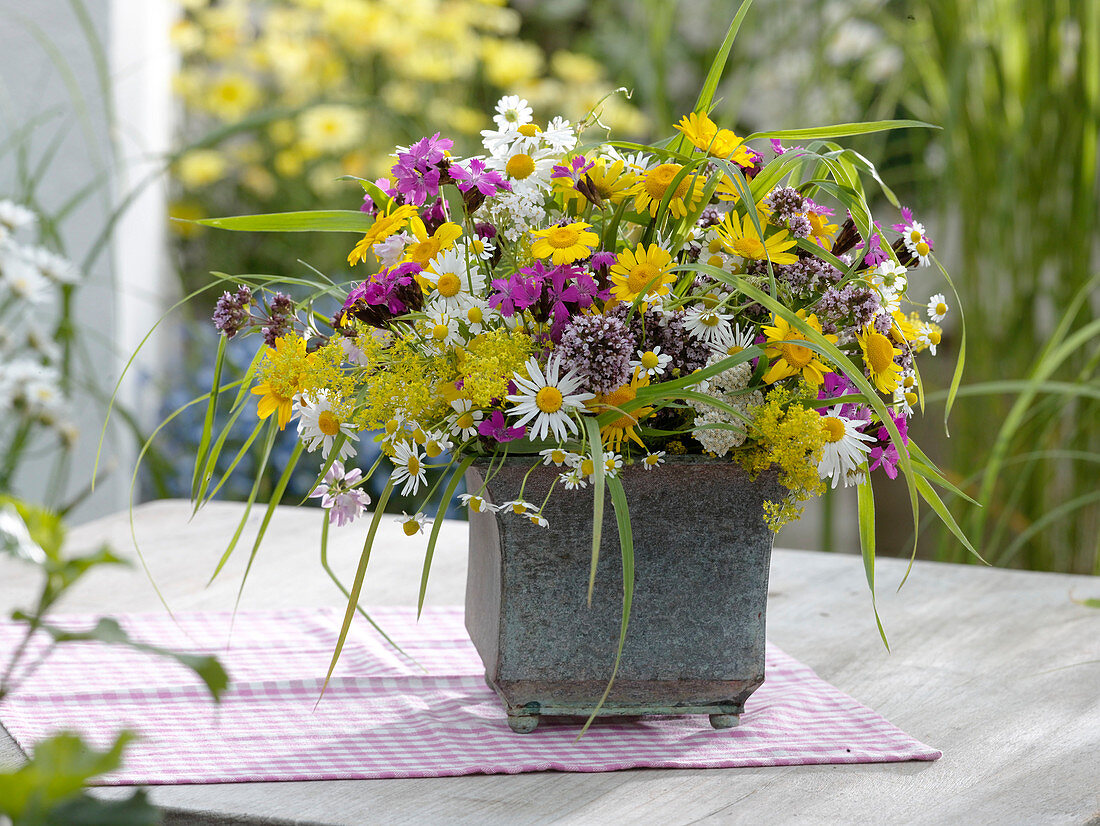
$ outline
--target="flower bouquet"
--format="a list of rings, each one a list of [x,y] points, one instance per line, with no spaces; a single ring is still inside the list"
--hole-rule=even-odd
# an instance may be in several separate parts
[[[921,272],[938,265],[926,229],[895,197],[866,158],[833,142],[837,137],[926,124],[893,120],[740,137],[708,117],[717,75],[714,69],[695,109],[676,124],[672,137],[652,147],[610,140],[595,111],[579,124],[557,117],[539,123],[527,102],[512,95],[499,100],[477,156],[461,157],[440,133],[396,149],[388,178],[357,181],[365,194],[361,209],[208,219],[203,224],[230,230],[356,232],[344,276],[284,280],[310,293],[273,292],[271,279],[242,285],[219,299],[213,320],[225,339],[254,333],[263,338],[250,372],[235,396],[234,419],[257,397],[255,439],[295,425],[300,439],[291,466],[308,453],[319,469],[313,495],[330,514],[325,526],[353,523],[372,505],[368,481],[389,477],[376,501],[363,558],[351,589],[343,635],[354,613],[372,538],[392,492],[427,502],[443,490],[428,541],[425,583],[440,522],[466,471],[477,461],[483,483],[456,497],[464,508],[547,528],[546,502],[585,489],[594,497],[591,594],[606,490],[617,513],[624,582],[622,653],[633,581],[631,522],[621,477],[636,467],[659,475],[673,457],[694,454],[741,466],[750,477],[775,473],[783,494],[764,503],[762,518],[771,532],[798,516],[804,501],[832,486],[858,487],[860,532],[872,594],[874,549],[872,472],[906,477],[916,522],[921,497],[969,547],[932,486],[954,489],[907,435],[907,419],[924,404],[918,357],[936,355],[950,301],[920,288]],[[493,500],[486,487],[496,471],[516,459],[556,472],[546,494]],[[195,468],[194,496],[208,499],[218,442],[207,429]],[[899,213],[883,226],[871,214],[862,179],[872,180]],[[400,518],[409,536],[427,528],[433,516],[424,506]],[[379,446],[374,462],[357,461],[368,440]],[[220,389],[217,379],[209,401],[211,422]],[[270,508],[279,500],[290,471],[287,467]]]

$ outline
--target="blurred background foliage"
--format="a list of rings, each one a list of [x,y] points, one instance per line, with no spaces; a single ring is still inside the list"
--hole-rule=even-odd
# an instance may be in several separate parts
[[[741,131],[912,116],[944,128],[893,132],[846,141],[875,161],[886,179],[929,229],[966,310],[964,384],[945,435],[942,394],[929,393],[926,415],[913,421],[915,436],[981,508],[959,499],[948,504],[992,564],[1100,574],[1100,285],[1100,182],[1097,177],[1100,124],[1100,4],[1073,0],[757,0],[742,28],[718,93],[714,120]],[[315,208],[355,208],[359,195],[340,175],[376,176],[385,172],[392,147],[440,130],[456,140],[456,152],[473,152],[499,93],[527,96],[542,122],[557,114],[576,119],[617,86],[632,92],[605,99],[603,119],[617,137],[653,140],[672,135],[671,124],[689,110],[734,8],[719,0],[515,0],[507,5],[476,0],[186,0],[172,34],[182,60],[176,87],[182,110],[181,142],[194,146],[174,167],[178,217]],[[230,273],[306,272],[299,259],[323,270],[341,269],[346,251],[307,237],[202,233],[180,224],[177,259],[184,286],[200,285],[211,268]],[[902,485],[878,489],[881,552],[907,554],[913,541],[896,530],[908,505]],[[930,523],[920,536],[920,556],[962,563],[968,553]],[[938,375],[928,374],[927,387],[947,387],[950,367],[964,346],[963,329],[948,327]],[[831,525],[849,517],[837,509],[820,543],[832,547]],[[929,278],[929,295],[947,286]]]

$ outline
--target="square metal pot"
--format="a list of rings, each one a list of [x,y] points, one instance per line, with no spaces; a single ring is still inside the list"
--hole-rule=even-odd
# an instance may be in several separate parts
[[[766,596],[773,535],[763,522],[763,502],[780,499],[785,492],[771,471],[752,481],[741,467],[727,460],[681,455],[648,472],[638,462],[621,470],[634,542],[635,584],[629,627],[618,674],[600,714],[619,715],[708,713],[715,727],[734,726],[747,698],[763,682]],[[486,668],[486,680],[502,698],[514,731],[533,731],[540,715],[590,715],[611,677],[620,630],[623,590],[618,530],[610,496],[606,498],[601,547],[592,604],[586,602],[591,560],[593,490],[566,491],[559,481],[542,512],[550,526],[544,529],[511,512],[471,514],[465,624]],[[496,505],[520,498],[540,504],[561,469],[543,465],[533,455],[495,464],[487,486],[488,461],[472,465],[466,476],[467,490]]]

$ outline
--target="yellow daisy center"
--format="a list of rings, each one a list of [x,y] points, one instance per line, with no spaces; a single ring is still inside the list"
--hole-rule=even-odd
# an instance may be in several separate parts
[[[642,356],[640,360],[641,365],[644,369],[649,370],[655,368],[659,365],[659,357],[652,351],[647,351]]]
[[[413,432],[412,437],[414,441],[420,444],[424,443],[426,439],[426,435],[421,428],[417,427]]]
[[[893,346],[888,338],[876,332],[872,332],[866,339],[866,350],[867,360],[872,372],[876,374],[887,372],[893,363]]]
[[[916,383],[915,377],[910,375],[906,375],[902,382],[902,386],[907,390],[915,387]]]
[[[434,326],[432,332],[433,338],[437,341],[442,341],[446,339],[449,333],[449,327],[445,324],[439,323]]]
[[[323,410],[318,417],[318,428],[325,436],[336,436],[340,431],[340,421],[330,410]]]
[[[654,200],[660,201],[664,196],[670,184],[682,168],[679,164],[669,164],[665,163],[656,167],[648,174],[644,185],[646,193]],[[674,192],[674,198],[682,198],[688,191],[688,179],[686,175]]]
[[[935,311],[937,315],[944,315],[948,310],[947,305],[943,302],[938,302],[935,307]]]
[[[457,427],[464,429],[470,429],[474,424],[474,418],[472,413],[466,412],[459,416],[456,420]]]
[[[469,500],[468,505],[471,511],[479,514],[482,510],[483,500],[479,497],[474,497]]]
[[[721,321],[720,317],[714,313],[706,313],[701,315],[699,320],[704,325],[708,327],[715,327],[719,325]]]
[[[526,137],[533,137],[541,131],[537,124],[529,123],[520,126],[517,130],[520,134]]]
[[[843,422],[839,418],[832,416],[824,417],[822,424],[826,432],[826,441],[832,443],[840,441],[845,433],[845,427]]]
[[[437,440],[432,439],[428,441],[425,447],[425,453],[430,458],[437,458],[443,451],[442,447]]]
[[[525,512],[525,506],[521,503],[516,502],[512,506],[513,512],[518,515],[523,515]]]
[[[558,388],[548,386],[540,389],[537,393],[535,399],[536,405],[541,412],[548,413],[558,412],[562,408],[563,402],[563,398],[562,394]]]
[[[406,467],[410,475],[418,475],[421,467],[419,459],[415,455],[409,457]]]
[[[470,308],[467,312],[467,317],[470,322],[475,323],[481,323],[483,320],[483,313],[480,307],[475,307]]]
[[[915,244],[922,240],[922,236],[920,232],[914,229],[910,233],[910,240]]]
[[[452,297],[458,293],[461,289],[461,282],[457,275],[453,273],[445,273],[440,275],[436,285],[436,289],[439,294],[444,297]]]
[[[630,271],[627,280],[627,286],[630,292],[636,294],[641,294],[649,286],[650,282],[657,278],[661,271],[653,264],[647,261],[640,263]]]
[[[396,432],[400,424],[396,419],[392,419],[385,423],[385,431],[389,436]]]
[[[708,259],[707,263],[711,266],[721,268],[723,264],[723,259],[718,255],[713,255]]]
[[[733,248],[739,255],[746,258],[759,259],[764,257],[765,250],[765,246],[760,240],[750,237],[742,237],[733,242]]]
[[[414,518],[406,520],[403,524],[403,531],[406,536],[412,536],[418,532],[420,528],[418,521]]]
[[[584,459],[580,465],[580,471],[582,475],[589,476],[594,473],[594,463],[592,459]]]
[[[535,172],[535,164],[532,158],[526,153],[518,153],[510,158],[507,163],[505,170],[507,175],[512,178],[521,180],[526,178]]]
[[[551,454],[552,461],[556,464],[562,464],[565,460],[565,452],[559,449],[555,449]]]
[[[802,345],[796,344],[788,341],[780,345],[780,350],[783,357],[790,366],[797,369],[801,369],[807,366],[813,359],[813,351]],[[790,334],[794,338],[804,341],[803,337]]]
[[[547,240],[551,247],[558,249],[566,249],[578,244],[580,234],[579,231],[569,226],[565,227],[556,227],[550,231],[547,236]]]
[[[651,466],[657,465],[659,462],[659,458],[656,454],[647,455],[644,459],[644,464]]]
[[[904,396],[906,403],[911,407],[917,403],[918,397],[916,393],[912,392],[906,392]]]
[[[923,257],[928,255],[930,251],[929,245],[925,242],[921,241],[915,245],[916,249],[918,255]]]
[[[937,330],[931,330],[929,333],[929,338],[930,342],[934,345],[939,345],[941,341],[941,333]]]
[[[727,349],[727,354],[731,356],[741,352],[744,348],[740,346],[735,344],[736,345],[730,345]]]

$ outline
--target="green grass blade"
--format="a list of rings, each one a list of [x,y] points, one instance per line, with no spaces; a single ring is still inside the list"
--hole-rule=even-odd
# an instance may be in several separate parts
[[[605,472],[602,440],[596,420],[589,416],[581,416],[590,446],[593,463],[594,476],[593,483],[593,525],[592,554],[587,599],[587,604],[591,606],[602,535],[604,503]]]
[[[331,662],[317,703],[322,699],[337,663],[357,607],[375,536],[389,498],[394,487],[392,477],[387,483],[380,496],[367,534],[348,600],[346,611]]]
[[[820,127],[751,133],[745,140],[749,141],[759,139],[798,140],[832,138],[862,135],[898,129],[913,128],[942,129],[941,127],[918,120],[899,119],[857,123],[847,123]]]
[[[456,469],[450,483],[444,491],[437,513],[430,532],[426,551],[418,597],[417,618],[421,615],[425,599],[428,579],[436,545],[441,526],[449,504],[458,486],[463,479],[466,471],[478,457],[475,453],[465,457]]]
[[[577,740],[585,733],[598,714],[610,693],[619,667],[628,629],[631,610],[635,575],[632,532],[626,495],[621,480],[616,477],[607,477],[607,484],[611,497],[616,517],[622,559],[623,595],[620,634],[611,677],[600,699],[578,734]]]
[[[939,516],[941,520],[956,537],[975,557],[985,564],[989,564],[974,547],[956,523],[955,519],[926,479],[918,475],[915,479],[918,491],[922,497]],[[901,583],[902,585],[909,574],[908,569]]]
[[[224,363],[227,338],[223,335],[219,335],[214,367],[213,378],[203,425],[202,431],[196,453],[191,489],[192,500],[196,500],[201,477],[205,466],[207,453],[210,446],[218,396],[220,390],[222,370]]]
[[[723,41],[711,64],[693,109],[697,113],[704,113],[709,111],[722,76],[731,50],[743,20],[752,4],[752,0],[743,0],[730,25]]]

